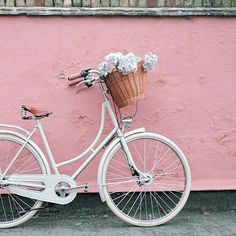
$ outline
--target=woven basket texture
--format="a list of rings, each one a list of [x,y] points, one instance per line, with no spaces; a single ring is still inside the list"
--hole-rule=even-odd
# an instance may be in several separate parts
[[[105,82],[107,86],[114,101],[118,108],[121,108],[134,103],[138,100],[142,99],[144,98],[147,80],[147,73],[143,68],[143,61],[142,61],[138,63],[138,67],[137,72],[126,75],[123,74],[117,70],[113,70],[106,78]]]

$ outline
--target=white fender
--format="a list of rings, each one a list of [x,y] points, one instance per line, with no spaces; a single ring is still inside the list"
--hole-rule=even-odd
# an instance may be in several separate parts
[[[48,175],[49,174],[51,173],[50,168],[47,160],[44,154],[37,144],[31,140],[28,141],[28,142],[38,153],[41,157],[45,165],[45,167]],[[17,132],[9,130],[0,130],[0,134],[9,134],[17,137],[23,140],[24,141],[28,140],[27,139],[27,137]]]
[[[106,200],[104,196],[102,185],[102,175],[104,163],[109,153],[115,146],[120,141],[119,138],[116,138],[108,147],[103,155],[99,164],[98,172],[97,177],[99,191],[100,197],[103,203]],[[129,136],[134,134],[141,133],[145,132],[145,128],[139,128],[126,133],[124,135],[125,138]]]

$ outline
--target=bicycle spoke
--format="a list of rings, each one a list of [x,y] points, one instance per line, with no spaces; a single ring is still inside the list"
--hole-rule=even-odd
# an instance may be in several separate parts
[[[8,196],[8,200],[9,204],[12,217],[13,221],[14,219],[14,215],[13,211],[12,206],[9,195]]]
[[[130,173],[129,166],[126,170],[123,165],[127,166],[126,159],[120,157],[123,155],[121,146],[110,153],[105,165],[104,172],[105,170],[104,190],[105,196],[109,206],[114,213],[129,223],[136,225],[152,226],[161,224],[173,218],[183,207],[185,203],[190,190],[189,185],[186,187],[189,180],[186,171],[188,167],[184,158],[175,146],[165,138],[162,142],[162,137],[154,134],[145,134],[134,135],[134,137],[127,138],[127,144],[132,157],[133,163],[137,171]],[[136,178],[131,177],[132,173]]]
[[[118,205],[122,202],[129,193],[133,191],[133,189],[135,186],[134,184],[133,186],[128,192],[123,195],[124,196],[121,200]],[[112,200],[116,200],[120,197],[114,199]]]
[[[110,167],[111,169],[111,171],[116,171],[117,174],[117,172],[121,174],[121,177],[123,175],[127,176],[131,175],[126,172],[122,170],[112,166]],[[113,172],[110,172],[107,174],[111,173]]]
[[[138,149],[134,143],[132,143],[134,149],[138,155],[139,158],[144,165],[144,162],[139,151],[138,150]]]
[[[32,156],[29,158],[25,160],[25,162],[22,161],[25,156],[27,155],[26,153],[24,157],[24,155],[21,156],[21,164],[22,162],[21,166],[18,167],[15,171],[15,173],[21,173],[21,169],[26,166],[27,166],[27,170],[28,169],[33,165],[36,164],[34,162],[30,164],[30,161],[32,161]]]
[[[7,221],[7,217],[5,207],[3,201],[2,196],[0,195],[2,207],[4,213],[5,219],[5,221]]]
[[[127,214],[128,216],[133,209],[139,197],[137,197],[135,201],[128,212]],[[142,192],[139,193],[142,194]]]
[[[111,186],[118,185],[126,183],[133,183],[137,184],[137,180],[133,179],[134,180],[126,180],[118,182],[112,183],[114,182],[110,182],[109,184],[109,182],[105,184],[102,185],[105,186],[103,185],[107,186]]]
[[[159,162],[160,164],[161,162],[164,158],[164,162],[167,161],[167,158],[165,158],[166,154],[170,151],[170,148],[168,148],[168,149],[157,162],[156,164],[155,162],[155,164],[152,168],[148,173],[152,173],[154,169],[155,169],[158,164],[159,166]],[[171,156],[175,155],[173,154],[175,153],[171,154]],[[169,156],[168,160],[170,158]]]
[[[128,163],[123,163],[122,161],[118,161],[117,159],[114,159],[114,163],[116,163],[120,166],[122,167],[122,166],[126,168],[128,168]],[[125,156],[121,157],[120,155],[116,154],[117,158],[118,158],[122,160],[124,157]]]
[[[6,174],[6,179],[11,178],[11,175],[18,174],[47,174],[47,169],[46,169],[44,161],[36,150],[33,145],[30,145],[20,138],[14,135],[2,133],[0,131],[0,170],[2,174]],[[23,223],[29,219],[35,214],[37,210],[33,211],[31,210],[35,208],[37,209],[41,207],[42,203],[43,202],[32,199],[18,195],[12,193],[10,189],[14,188],[11,184],[11,188],[3,185],[0,190],[0,228],[8,228],[16,226]]]
[[[140,211],[139,218],[141,221],[142,217],[142,206],[141,208],[142,204],[142,201],[143,197],[142,196],[142,192],[140,192],[140,193],[136,199],[136,200],[132,207],[132,209],[138,200],[139,198],[140,200],[138,207],[137,205],[137,210],[135,212],[133,216],[135,218],[138,211],[139,210]],[[141,198],[140,196],[141,194]]]
[[[155,196],[151,193],[151,194],[153,197],[156,203],[158,210],[160,219],[162,216],[161,215],[160,208],[166,215],[167,213],[166,212],[160,204]],[[155,191],[154,194],[156,194]]]
[[[14,207],[18,215],[19,218],[20,216],[20,215],[17,205],[16,207],[16,202],[13,196],[15,195],[11,194],[10,195],[10,196],[14,205]]]

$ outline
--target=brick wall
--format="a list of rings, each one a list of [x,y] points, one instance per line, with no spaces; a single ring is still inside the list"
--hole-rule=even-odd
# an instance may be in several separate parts
[[[236,7],[236,0],[0,0],[0,7],[35,7],[33,6],[40,7],[116,7],[139,8],[144,8],[179,7],[186,7],[190,8],[199,7]]]

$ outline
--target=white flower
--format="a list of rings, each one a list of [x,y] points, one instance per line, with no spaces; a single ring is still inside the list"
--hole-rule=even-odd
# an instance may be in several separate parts
[[[156,54],[153,54],[151,51],[149,54],[145,55],[144,59],[144,63],[143,68],[146,70],[152,70],[156,64],[158,59]]]
[[[118,69],[121,73],[126,74],[132,73],[136,71],[137,71],[137,58],[133,53],[129,53],[126,55],[122,56],[118,64]]]
[[[110,72],[111,74],[112,69],[110,67],[108,62],[105,61],[103,62],[99,65],[99,69],[100,73],[104,76],[107,76]]]
[[[128,74],[136,72],[138,68],[138,62],[144,60],[144,62],[143,66],[144,70],[152,70],[157,62],[158,59],[156,55],[150,52],[149,54],[145,55],[144,59],[131,53],[124,55],[119,52],[115,52],[117,53],[111,53],[107,55],[104,59],[104,61],[100,64],[99,69],[102,75],[105,77],[115,69],[122,73],[123,74]]]
[[[123,56],[122,53],[118,52],[116,53],[112,53],[108,54],[105,58],[105,61],[109,63],[110,64],[114,64],[112,65],[117,66],[118,63],[122,56]]]

